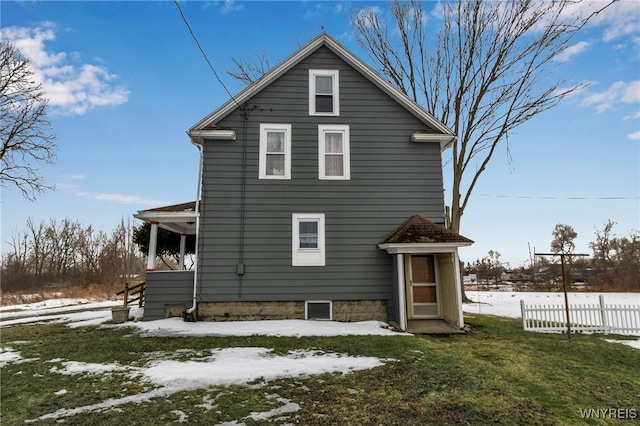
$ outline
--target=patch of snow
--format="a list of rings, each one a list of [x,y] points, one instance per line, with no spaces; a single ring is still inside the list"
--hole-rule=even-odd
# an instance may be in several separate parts
[[[13,348],[7,347],[5,348],[0,348],[0,368],[4,367],[6,364],[10,363],[15,362],[22,359],[21,353],[15,351]]]
[[[640,349],[640,339],[636,340],[621,340],[607,339],[603,339],[606,341],[612,343],[617,343],[624,344],[636,349]]]
[[[50,372],[66,375],[93,374],[102,374],[108,372],[129,370],[131,368],[121,366],[117,363],[107,364],[88,363],[73,361],[66,361],[61,363],[65,366],[61,369],[55,366],[50,369]]]
[[[283,404],[282,406],[276,408],[266,412],[252,412],[246,417],[243,419],[249,419],[257,421],[260,420],[266,420],[272,417],[295,412],[301,409],[300,405],[292,402],[289,399],[283,398],[278,395],[274,395],[277,401]],[[270,398],[268,395],[268,399],[272,399],[274,397]]]
[[[62,395],[66,394],[69,392],[66,389],[62,389],[56,392],[54,392],[54,394],[59,396]]]
[[[368,369],[383,365],[384,361],[374,357],[359,357],[309,350],[290,351],[287,355],[274,355],[272,349],[256,347],[238,348],[210,349],[210,355],[194,360],[181,361],[175,360],[162,360],[152,361],[149,366],[138,368],[121,366],[117,364],[95,364],[70,361],[62,362],[64,369],[53,367],[49,371],[64,374],[97,374],[115,371],[133,371],[158,388],[145,393],[119,398],[112,398],[101,403],[70,409],[61,409],[28,421],[33,422],[49,419],[58,419],[91,411],[111,409],[123,404],[145,402],[158,397],[167,397],[180,391],[236,384],[246,384],[257,381],[266,382],[281,378],[306,377],[310,375],[328,373],[340,373],[345,374],[355,371]],[[299,410],[298,405],[283,399],[284,406],[262,414],[277,415]],[[185,355],[182,351],[173,355],[177,357]],[[204,401],[212,408],[211,401]]]
[[[244,321],[216,322],[186,322],[179,318],[169,318],[161,320],[121,324],[117,326],[134,326],[148,336],[168,336],[172,335],[187,336],[249,336],[256,335],[280,337],[323,336],[370,335],[392,336],[411,335],[407,333],[396,332],[388,329],[386,323],[378,321],[348,322],[296,320]]]
[[[171,413],[176,415],[179,418],[175,421],[178,423],[188,423],[188,415],[182,411],[178,410],[172,410]]]

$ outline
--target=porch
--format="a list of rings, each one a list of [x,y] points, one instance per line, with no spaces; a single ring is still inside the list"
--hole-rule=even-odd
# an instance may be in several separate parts
[[[394,317],[401,329],[418,333],[431,333],[436,334],[461,332],[464,325],[462,306],[462,283],[458,248],[471,245],[473,241],[417,215],[409,219],[377,246],[394,256],[393,262],[394,278],[393,282],[394,292]]]

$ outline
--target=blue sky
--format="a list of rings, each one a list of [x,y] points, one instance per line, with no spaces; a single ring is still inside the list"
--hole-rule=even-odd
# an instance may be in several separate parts
[[[198,155],[184,131],[229,99],[198,50],[173,2],[67,2],[1,1],[1,39],[13,41],[32,60],[51,101],[49,116],[59,145],[57,164],[40,169],[47,181],[58,188],[31,202],[24,200],[17,189],[2,188],[1,209],[3,251],[15,230],[24,229],[28,217],[36,221],[67,218],[110,232],[123,218],[127,219],[138,210],[196,199]],[[576,252],[591,253],[588,243],[609,218],[617,223],[613,232],[623,236],[640,227],[640,2],[624,0],[602,14],[574,40],[552,75],[573,84],[588,81],[590,86],[522,126],[510,139],[511,163],[504,145],[482,176],[462,220],[461,233],[477,242],[473,247],[461,250],[462,259],[469,262],[486,255],[490,249],[500,251],[503,260],[519,267],[528,257],[528,243],[538,251],[548,251],[553,227],[558,223],[570,224],[578,233]],[[233,94],[243,88],[225,73],[233,68],[230,57],[241,54],[250,60],[257,51],[265,51],[273,65],[324,29],[364,60],[368,60],[356,44],[347,14],[370,6],[388,14],[388,3],[368,1],[282,2],[190,1],[180,3],[185,15],[220,77]],[[439,24],[436,14],[428,15],[429,26]],[[430,12],[437,3],[428,3]]]

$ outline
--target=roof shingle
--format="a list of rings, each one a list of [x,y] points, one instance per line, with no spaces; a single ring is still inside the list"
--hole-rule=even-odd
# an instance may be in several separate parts
[[[451,230],[445,228],[437,224],[418,215],[414,215],[393,232],[384,240],[379,244],[400,244],[423,243],[473,243],[473,241]]]

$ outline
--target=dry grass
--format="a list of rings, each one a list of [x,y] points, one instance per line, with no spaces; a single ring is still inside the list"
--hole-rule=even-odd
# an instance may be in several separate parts
[[[79,299],[86,299],[98,301],[109,300],[115,300],[119,297],[115,294],[123,288],[121,284],[104,285],[90,284],[86,286],[74,286],[62,288],[48,289],[42,289],[34,291],[1,292],[0,297],[0,306],[6,306],[20,304],[36,303],[44,300],[68,298]]]

